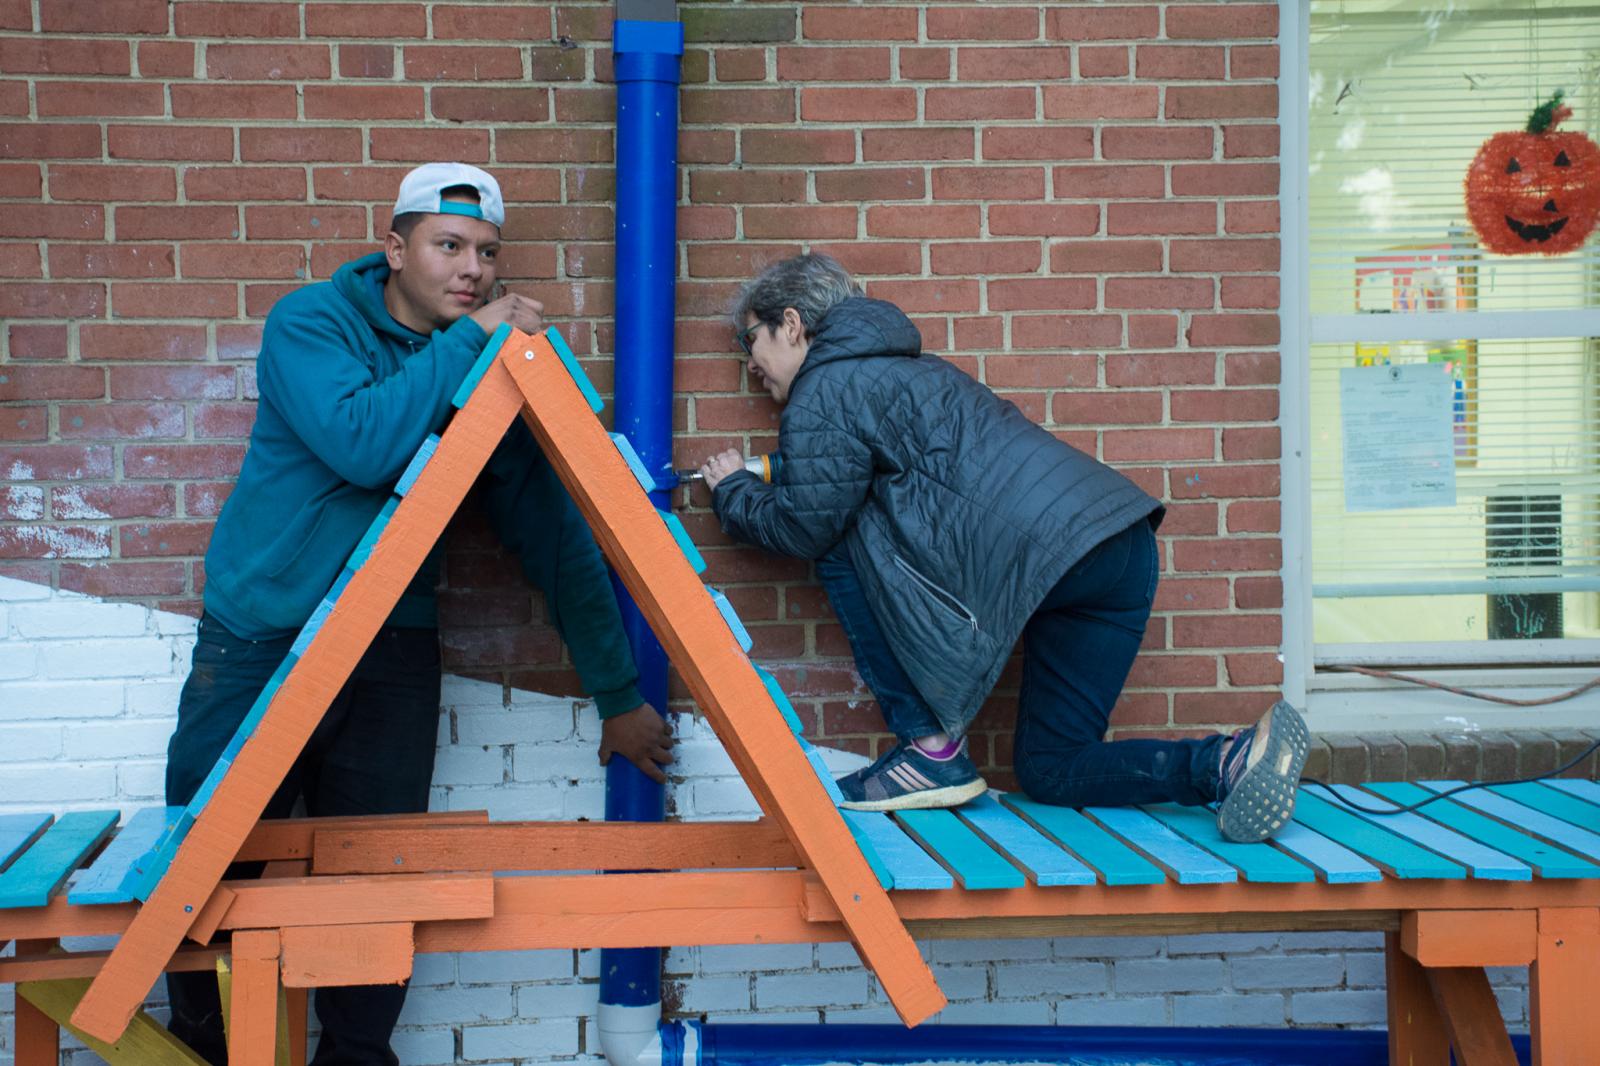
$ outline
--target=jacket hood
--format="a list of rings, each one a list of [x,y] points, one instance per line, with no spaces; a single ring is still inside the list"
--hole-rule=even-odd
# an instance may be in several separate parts
[[[818,324],[799,373],[821,364],[845,359],[884,356],[918,357],[922,350],[920,333],[905,313],[891,303],[864,297],[853,297],[837,304],[826,313]]]
[[[413,347],[426,337],[398,323],[389,313],[384,302],[384,287],[391,273],[384,252],[375,252],[344,264],[338,269],[331,280],[335,289],[349,301],[375,330]]]

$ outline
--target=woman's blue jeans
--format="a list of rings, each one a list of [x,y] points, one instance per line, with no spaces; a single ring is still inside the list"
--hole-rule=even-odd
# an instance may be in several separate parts
[[[1109,718],[1141,644],[1153,602],[1159,570],[1159,556],[1152,528],[1144,519],[1103,541],[1069,569],[1042,601],[1023,629],[1023,669],[1014,742],[1015,772],[1024,792],[1041,802],[1074,807],[1176,802],[1188,806],[1216,799],[1220,736],[1183,740],[1136,739],[1104,741]],[[882,708],[888,728],[904,742],[944,731],[892,653],[855,572],[841,550],[817,562],[817,572],[850,643],[860,675]]]

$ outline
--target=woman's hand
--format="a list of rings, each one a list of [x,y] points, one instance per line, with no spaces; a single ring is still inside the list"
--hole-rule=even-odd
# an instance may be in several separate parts
[[[718,483],[728,476],[744,468],[744,459],[740,452],[734,449],[729,449],[708,459],[698,468],[708,489],[713,491]]]

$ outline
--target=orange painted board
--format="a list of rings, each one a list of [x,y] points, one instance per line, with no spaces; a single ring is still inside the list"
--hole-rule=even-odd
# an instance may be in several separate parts
[[[1532,961],[1536,951],[1537,913],[1531,910],[1409,911],[1401,916],[1401,944],[1405,953],[1427,967],[1499,966],[1524,966]]]
[[[248,740],[178,850],[169,869],[144,904],[73,1015],[74,1024],[102,1040],[113,1041],[121,1033],[255,825],[266,804],[448,522],[521,406],[521,398],[507,374],[492,367],[442,436],[439,447],[385,529],[366,564],[354,574],[334,610],[276,694],[259,727]]]
[[[1484,970],[1475,966],[1425,969],[1444,1026],[1449,1035],[1456,1066],[1517,1066],[1517,1060],[1501,1014]]]
[[[1449,1039],[1424,968],[1416,959],[1402,949],[1399,933],[1385,933],[1385,949],[1389,1059],[1392,1066],[1450,1066]]]
[[[276,931],[250,930],[241,932],[233,939],[231,995],[224,1007],[228,1012],[227,1036],[230,1066],[274,1066],[277,1057],[279,936]]]
[[[218,927],[222,929],[278,928],[311,924],[334,926],[394,922],[448,921],[486,917],[494,913],[494,880],[488,873],[446,873],[342,877],[323,876],[273,881],[235,881],[225,883],[236,895]]]
[[[1592,909],[1582,911],[1541,912],[1535,963],[1530,969],[1528,1010],[1534,1066],[1583,1066],[1594,1061],[1595,1036],[1595,990],[1600,987],[1600,931],[1596,927],[1600,912]]]
[[[59,1066],[60,1029],[54,1020],[22,996],[16,996],[14,1005],[13,1053],[15,1066]],[[47,954],[55,945],[53,941],[17,941],[15,954],[18,960],[36,959],[41,962],[48,962]],[[1,979],[15,982],[44,979],[40,977],[15,976]],[[63,974],[59,976],[84,976]]]
[[[447,825],[483,824],[488,822],[487,810],[341,817],[260,820],[241,846],[236,861],[268,861],[312,858],[315,833],[325,831],[381,831],[387,829],[421,829]]]
[[[13,984],[34,981],[46,981],[91,977],[98,972],[109,954],[109,950],[71,952],[59,955],[0,958],[0,984]],[[227,952],[225,947],[187,947],[176,953],[168,962],[166,972],[212,971],[217,957]]]
[[[539,336],[520,351],[503,347],[500,360],[509,368],[527,402],[525,418],[608,557],[764,809],[779,822],[840,909],[862,959],[872,968],[903,1021],[914,1025],[941,1009],[946,1002],[927,966],[779,711],[703,585],[547,340]]]
[[[414,953],[413,924],[406,922],[350,925],[289,927],[282,930],[282,979],[285,987],[304,988],[380,984],[397,984],[411,977]]]

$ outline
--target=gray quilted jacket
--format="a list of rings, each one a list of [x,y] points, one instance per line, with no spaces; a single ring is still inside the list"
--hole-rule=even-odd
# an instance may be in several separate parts
[[[1121,475],[1060,441],[948,362],[922,353],[919,332],[899,308],[881,301],[857,297],[836,305],[820,322],[781,416],[779,445],[785,463],[775,486],[742,471],[727,478],[714,491],[713,505],[725,532],[777,553],[815,560],[840,545],[856,570],[892,651],[948,732],[962,735],[993,686],[1031,613],[1066,570],[1103,540],[1140,520],[1161,521],[1162,506]]]

